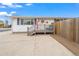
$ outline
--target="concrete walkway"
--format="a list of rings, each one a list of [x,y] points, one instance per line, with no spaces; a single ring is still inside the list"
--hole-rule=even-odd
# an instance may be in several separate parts
[[[9,31],[12,29],[10,28],[0,28],[0,32]]]
[[[33,56],[72,56],[75,54],[72,53],[66,48],[54,39],[49,35],[41,35],[31,36],[27,36],[27,34],[23,34],[19,33],[17,34],[13,34],[9,31],[5,32],[0,32],[0,55],[11,56],[9,55],[14,56],[21,56],[19,55],[24,56],[28,56],[26,55]]]

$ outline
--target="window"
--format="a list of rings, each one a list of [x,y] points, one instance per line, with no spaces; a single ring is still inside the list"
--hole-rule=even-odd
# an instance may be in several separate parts
[[[21,19],[21,25],[23,25],[23,20],[25,19]]]
[[[31,21],[31,25],[32,25],[34,20],[32,18]]]
[[[30,24],[31,22],[31,21],[26,19],[24,20],[23,21],[23,25],[32,25]]]
[[[17,18],[17,25],[19,25],[19,18]]]
[[[17,18],[17,25],[32,25],[33,23],[33,19],[23,19]]]

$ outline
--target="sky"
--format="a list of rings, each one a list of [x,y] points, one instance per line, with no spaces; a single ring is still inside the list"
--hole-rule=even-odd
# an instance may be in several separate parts
[[[77,3],[0,3],[0,19],[3,20],[7,19],[5,20],[9,19],[8,16],[46,16],[59,17],[79,17],[79,4]]]

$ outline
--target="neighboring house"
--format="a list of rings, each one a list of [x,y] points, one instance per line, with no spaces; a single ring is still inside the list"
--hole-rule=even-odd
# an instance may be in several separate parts
[[[21,16],[14,16],[10,17],[12,18],[12,32],[28,32],[28,27],[29,29],[29,30],[40,31],[41,31],[44,30],[42,31],[46,30],[52,32],[53,32],[53,28],[54,28],[53,24],[54,22],[54,18],[50,17],[35,17]]]
[[[0,28],[4,28],[4,22],[0,20]]]
[[[8,22],[8,20],[5,20],[5,22],[4,27],[7,28],[9,27]]]

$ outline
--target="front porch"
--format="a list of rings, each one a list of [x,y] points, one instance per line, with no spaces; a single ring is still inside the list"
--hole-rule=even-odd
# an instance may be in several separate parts
[[[38,25],[37,27],[37,25],[30,27],[27,28],[27,35],[32,35],[38,33],[45,33],[43,34],[50,33],[55,34],[55,28],[54,24],[50,25],[44,25],[46,24],[42,25]]]

